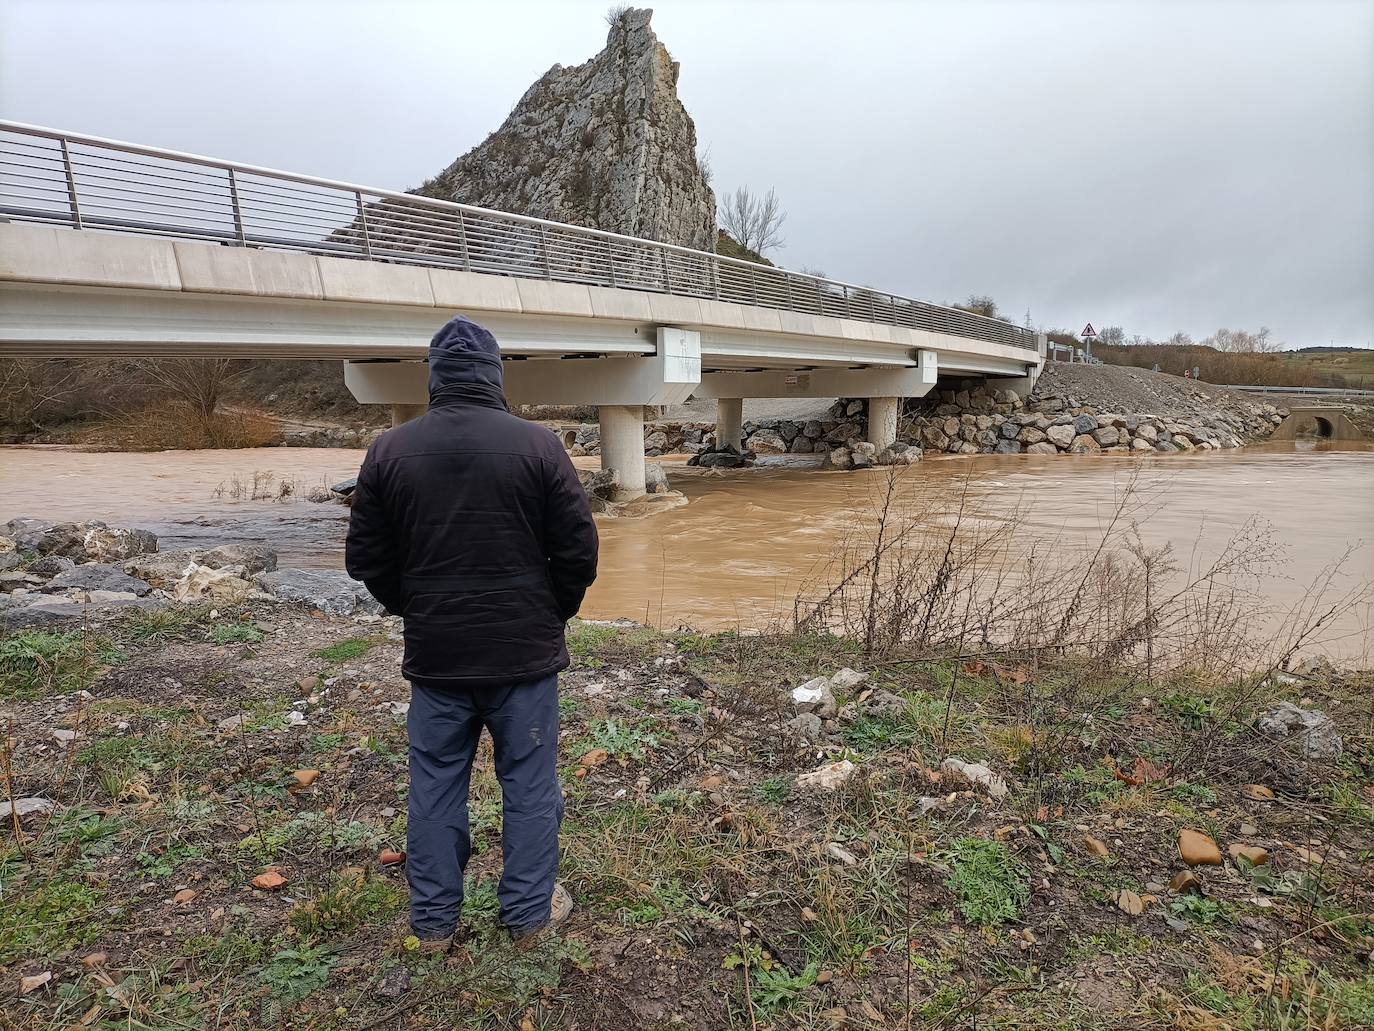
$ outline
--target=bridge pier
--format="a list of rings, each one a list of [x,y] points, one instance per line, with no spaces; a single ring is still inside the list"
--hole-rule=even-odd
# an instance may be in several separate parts
[[[428,408],[428,404],[392,403],[390,407],[391,424],[393,428],[425,414]]]
[[[717,448],[732,447],[737,451],[742,451],[743,398],[719,397],[717,401],[717,417],[715,435],[715,444]]]
[[[640,405],[601,405],[598,409],[600,427],[601,465],[602,470],[615,470],[619,480],[617,496],[623,499],[631,499],[646,494],[646,468],[644,442],[644,407]]]
[[[896,441],[901,398],[892,396],[880,396],[868,398],[868,439],[880,452],[888,448]]]

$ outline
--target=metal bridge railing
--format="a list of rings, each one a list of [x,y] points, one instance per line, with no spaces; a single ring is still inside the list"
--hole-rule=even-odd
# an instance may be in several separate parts
[[[863,287],[666,244],[460,204],[0,120],[0,219],[268,248],[715,299],[769,308],[903,326],[1036,350],[1037,334],[1004,322]]]

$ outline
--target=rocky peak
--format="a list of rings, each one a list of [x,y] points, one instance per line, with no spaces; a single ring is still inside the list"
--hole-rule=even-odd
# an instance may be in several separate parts
[[[651,10],[630,8],[620,12],[612,21],[605,49],[585,63],[568,69],[556,64],[528,89],[504,123],[479,145],[413,192],[426,196],[575,224],[706,250],[715,249],[716,201],[696,158],[696,128],[676,93],[679,67],[650,28]]]

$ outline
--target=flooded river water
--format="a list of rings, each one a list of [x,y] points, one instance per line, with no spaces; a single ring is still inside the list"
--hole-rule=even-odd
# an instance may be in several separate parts
[[[628,617],[670,626],[684,623],[706,628],[757,626],[790,618],[799,588],[822,572],[839,541],[872,516],[872,501],[886,474],[823,471],[784,464],[719,474],[668,464],[670,478],[691,504],[644,520],[601,520],[602,570],[583,610],[588,617]],[[145,453],[89,453],[57,448],[0,447],[0,520],[22,515],[147,527],[162,537],[164,549],[238,541],[263,541],[277,548],[282,565],[341,566],[347,509],[303,500],[309,487],[353,476],[363,453],[336,449],[278,449]],[[1314,574],[1350,547],[1359,546],[1347,564],[1347,581],[1374,581],[1374,450],[1299,443],[1147,459],[1140,465],[1142,481],[1157,497],[1140,529],[1148,543],[1171,542],[1183,554],[1216,547],[1255,514],[1268,521],[1285,547],[1286,562],[1264,586],[1271,603],[1294,601]],[[1134,464],[1111,456],[978,456],[930,459],[908,471],[931,482],[970,478],[971,490],[1000,504],[1025,509],[1023,538],[1073,546],[1096,538]],[[1347,654],[1368,650],[1368,611],[1347,619]],[[284,480],[293,487],[287,498],[274,501]]]

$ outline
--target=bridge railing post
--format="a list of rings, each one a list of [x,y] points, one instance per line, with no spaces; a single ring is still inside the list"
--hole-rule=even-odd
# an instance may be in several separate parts
[[[464,217],[464,213],[460,210],[458,213],[457,224],[460,250],[464,271],[471,271],[471,266]]]
[[[660,253],[662,261],[662,265],[665,293],[672,294],[671,276],[667,249],[660,249]]]
[[[232,211],[233,224],[236,238],[240,246],[246,246],[246,235],[235,171],[231,166],[228,170],[228,180]]]
[[[552,280],[552,272],[548,241],[547,230],[541,225],[539,228],[539,234],[545,278]]]
[[[79,201],[71,156],[67,140],[62,138],[60,143],[68,192],[71,221],[74,228],[82,229],[82,222]]]
[[[360,191],[355,191],[355,198],[362,237],[364,253],[369,259],[372,255],[365,207]]]

